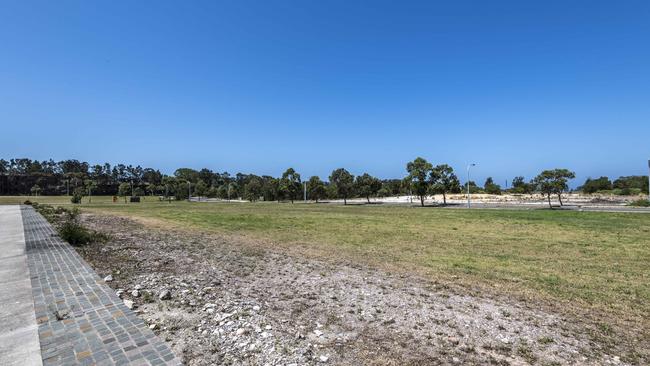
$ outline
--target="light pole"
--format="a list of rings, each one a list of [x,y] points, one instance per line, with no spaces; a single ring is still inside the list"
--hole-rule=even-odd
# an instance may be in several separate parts
[[[472,163],[467,166],[467,207],[470,208],[471,208],[470,189],[470,168],[477,165],[474,163]]]
[[[304,201],[306,204],[307,198],[306,182],[306,181],[303,182],[304,194]]]

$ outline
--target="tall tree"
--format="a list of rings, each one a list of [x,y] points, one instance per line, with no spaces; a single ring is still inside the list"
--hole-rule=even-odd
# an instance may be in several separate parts
[[[129,183],[124,182],[120,184],[118,190],[118,195],[124,197],[124,201],[126,204],[126,197],[131,194],[131,190],[130,185]]]
[[[612,183],[607,176],[603,176],[597,179],[587,178],[584,184],[580,187],[578,189],[587,194],[595,193],[599,191],[608,190],[612,190]]]
[[[535,188],[535,184],[531,182],[532,183],[527,183],[525,182],[525,178],[522,176],[518,176],[512,179],[512,187],[511,191],[514,193],[525,194],[529,194],[533,192]]]
[[[434,167],[431,173],[431,179],[433,186],[433,191],[436,193],[441,193],[443,196],[443,204],[447,205],[446,204],[446,194],[452,192],[460,192],[460,181],[454,173],[453,168],[446,164],[441,164]]]
[[[292,205],[299,194],[301,190],[301,179],[300,175],[292,168],[288,168],[283,174],[280,183],[280,189],[290,198]]]
[[[356,177],[355,185],[357,193],[361,196],[366,198],[368,203],[370,203],[370,197],[376,195],[382,186],[381,181],[377,178],[371,176],[367,173]]]
[[[250,201],[250,202],[254,202],[258,200],[261,195],[262,197],[262,183],[259,177],[253,176],[247,182],[244,187],[244,198]]]
[[[329,178],[330,183],[334,188],[337,198],[344,198],[344,205],[348,204],[347,203],[347,199],[351,194],[353,190],[354,182],[354,176],[347,171],[347,170],[343,168],[339,168],[332,172]]]
[[[495,183],[492,177],[488,177],[485,182],[484,187],[485,192],[489,194],[498,195],[502,194],[501,193],[501,186]]]
[[[426,159],[419,157],[413,161],[408,163],[406,169],[409,174],[407,177],[410,183],[413,192],[419,197],[422,207],[424,207],[424,201],[430,186],[430,180],[429,180],[433,167]]]
[[[194,186],[193,192],[198,198],[200,202],[201,198],[201,197],[206,196],[209,190],[209,186],[201,179],[200,178]]]
[[[324,182],[317,176],[311,176],[307,183],[307,190],[308,198],[317,202],[321,199],[325,197],[327,193]]]

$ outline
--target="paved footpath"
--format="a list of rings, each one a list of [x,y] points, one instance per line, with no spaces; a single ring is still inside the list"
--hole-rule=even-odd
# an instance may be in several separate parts
[[[46,220],[29,206],[0,206],[0,322],[0,365],[180,365],[179,361],[165,343],[157,337],[135,313],[127,308],[115,294],[69,244],[61,240]]]

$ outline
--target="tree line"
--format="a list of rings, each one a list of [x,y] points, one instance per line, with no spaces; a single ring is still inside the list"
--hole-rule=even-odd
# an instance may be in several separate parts
[[[441,194],[446,205],[448,194],[466,192],[496,194],[504,192],[519,194],[543,193],[551,205],[551,196],[556,196],[562,205],[562,193],[569,190],[568,182],[575,177],[575,173],[567,169],[545,170],[527,182],[523,176],[514,177],[510,189],[504,189],[489,176],[482,187],[471,181],[462,184],[452,167],[446,164],[434,165],[420,156],[406,164],[406,176],[402,179],[380,179],[367,173],[355,176],[343,168],[334,169],[325,182],[317,176],[312,176],[303,181],[301,175],[292,168],[288,168],[280,177],[239,173],[232,175],[227,172],[215,172],[209,169],[178,168],[172,175],[165,175],[156,169],[122,164],[112,165],[108,163],[94,165],[76,160],[42,161],[27,159],[0,159],[0,194],[7,195],[96,195],[133,196],[154,195],[186,200],[189,196],[272,201],[293,201],[302,199],[306,190],[308,200],[342,199],[346,205],[349,198],[365,198],[369,204],[371,198],[404,195],[417,196],[423,207],[427,196]],[[586,193],[607,192],[618,194],[637,194],[648,191],[648,180],[642,176],[619,177],[613,183],[606,176],[595,179],[589,178],[579,189]]]

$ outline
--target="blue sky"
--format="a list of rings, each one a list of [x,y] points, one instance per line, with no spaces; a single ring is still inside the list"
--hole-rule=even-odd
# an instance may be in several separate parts
[[[499,184],[519,174],[530,178],[544,168],[565,167],[575,170],[580,182],[587,176],[645,174],[650,151],[650,4],[646,1],[411,1],[235,1],[2,1],[0,21],[0,156],[62,159],[74,158],[91,162],[123,162],[160,168],[169,173],[179,166],[278,175],[291,165],[304,176],[327,176],[334,168],[345,167],[357,175],[366,171],[383,178],[404,176],[406,162],[420,155],[435,163],[449,163],[463,174],[467,162],[477,162],[476,181],[492,175]]]

